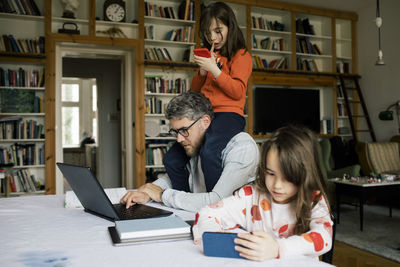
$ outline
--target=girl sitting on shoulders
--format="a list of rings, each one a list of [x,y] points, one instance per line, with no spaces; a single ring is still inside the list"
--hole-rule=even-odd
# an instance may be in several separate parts
[[[250,233],[239,233],[235,241],[235,248],[242,257],[253,260],[262,261],[274,258],[283,258],[297,256],[307,256],[317,258],[330,250],[332,245],[332,223],[329,205],[324,189],[324,184],[318,162],[317,142],[314,134],[309,129],[295,126],[286,126],[275,131],[270,138],[262,145],[260,162],[254,183],[243,187],[232,196],[203,208],[197,213],[193,229],[194,240],[195,244],[200,244],[203,231],[215,232],[229,230],[241,227]]]

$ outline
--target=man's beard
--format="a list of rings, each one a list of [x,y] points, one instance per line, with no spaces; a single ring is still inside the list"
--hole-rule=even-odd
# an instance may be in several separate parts
[[[200,141],[199,139],[199,143],[194,145],[192,143],[189,150],[185,149],[185,146],[184,148],[187,156],[190,157],[194,157],[198,155],[199,155],[200,150],[204,142],[204,136]]]

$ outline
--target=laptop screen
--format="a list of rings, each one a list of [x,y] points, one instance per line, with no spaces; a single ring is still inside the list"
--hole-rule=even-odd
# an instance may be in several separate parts
[[[94,175],[89,168],[85,167],[77,166],[61,163],[57,163],[57,165],[64,176],[67,180],[72,189],[86,210],[108,217],[112,219],[117,219],[119,218],[111,202],[105,193],[104,190]]]

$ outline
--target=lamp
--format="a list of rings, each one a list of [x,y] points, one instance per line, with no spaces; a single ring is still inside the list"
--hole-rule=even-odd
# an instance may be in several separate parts
[[[399,120],[400,111],[399,113],[400,107],[400,101],[397,101],[397,102],[389,106],[385,111],[381,111],[379,114],[379,119],[382,120],[386,120],[386,121],[390,120],[394,120],[393,115],[393,111],[389,109],[395,108],[397,120],[398,126],[399,127],[398,130],[400,134],[400,118]]]
[[[383,58],[383,53],[381,47],[381,34],[382,18],[380,17],[379,0],[377,0],[376,5],[376,17],[375,22],[378,29],[378,57],[376,62],[375,65],[380,66],[385,65]]]

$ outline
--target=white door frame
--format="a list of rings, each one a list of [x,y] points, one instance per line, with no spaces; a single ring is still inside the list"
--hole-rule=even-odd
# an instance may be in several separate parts
[[[66,43],[58,43],[56,46],[55,57],[56,55],[56,77],[55,75],[56,84],[56,162],[63,162],[62,136],[61,105],[62,64],[62,58],[66,56],[75,56],[85,58],[92,58],[111,59],[120,58],[122,62],[121,93],[121,165],[122,185],[128,188],[132,188],[136,185],[134,151],[134,129],[132,126],[134,119],[134,100],[133,102],[134,66],[135,54],[133,49],[125,50],[120,47],[113,47],[103,46],[103,47],[88,45],[81,45]],[[57,168],[56,173],[56,194],[64,194],[64,187],[63,176]]]

